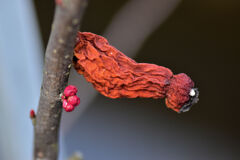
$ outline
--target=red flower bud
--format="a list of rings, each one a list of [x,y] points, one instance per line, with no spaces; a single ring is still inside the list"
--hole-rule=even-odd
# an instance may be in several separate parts
[[[71,104],[75,107],[80,104],[80,98],[75,95],[73,96],[68,97],[67,101],[69,101],[67,102]]]
[[[67,103],[67,104],[64,109],[65,109],[66,112],[70,112],[74,110],[74,106],[69,103]]]
[[[30,118],[32,119],[36,118],[36,115],[34,110],[32,108],[30,111]]]
[[[64,98],[62,105],[66,112],[70,112],[74,110],[74,106],[72,104],[68,103],[69,102],[65,99]]]
[[[76,87],[72,85],[70,85],[66,87],[64,91],[64,96],[68,97],[71,96],[76,95],[77,91],[78,91]]]

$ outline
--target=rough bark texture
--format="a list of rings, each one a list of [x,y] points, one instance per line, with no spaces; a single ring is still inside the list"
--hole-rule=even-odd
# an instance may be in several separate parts
[[[47,47],[45,57],[45,63],[43,73],[43,79],[40,98],[36,119],[35,131],[34,150],[34,160],[56,160],[58,156],[58,135],[62,109],[61,100],[59,95],[63,92],[63,90],[66,86],[68,81],[69,73],[71,67],[76,34],[80,24],[80,20],[83,14],[84,10],[86,6],[86,0],[67,0],[69,1],[64,1],[60,4],[57,5],[56,9],[50,37]]]
[[[110,98],[118,98],[122,97],[133,98],[139,97],[148,98],[166,98],[166,106],[180,113],[183,106],[184,106],[186,111],[191,103],[188,101],[191,100],[190,91],[194,86],[194,84],[190,77],[183,73],[177,75],[173,75],[172,71],[167,68],[153,64],[143,63],[137,63],[109,44],[107,40],[103,37],[89,32],[78,32],[77,43],[74,50],[74,66],[78,73],[83,74],[87,81],[91,82],[96,90],[97,90],[102,94]],[[188,104],[187,108],[185,104]]]

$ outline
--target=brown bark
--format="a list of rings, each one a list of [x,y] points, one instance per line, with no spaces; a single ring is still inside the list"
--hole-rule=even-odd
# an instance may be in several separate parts
[[[69,73],[71,67],[76,35],[80,25],[80,21],[87,3],[87,0],[67,0],[69,1],[64,1],[56,6],[55,14],[50,37],[47,47],[45,57],[45,63],[43,71],[43,79],[38,109],[36,119],[34,143],[34,160],[56,160],[58,157],[58,135],[62,109],[60,95],[63,91],[66,86],[68,81]]]

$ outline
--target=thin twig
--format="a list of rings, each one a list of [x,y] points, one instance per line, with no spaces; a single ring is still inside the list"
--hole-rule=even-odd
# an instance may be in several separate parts
[[[36,118],[34,146],[34,160],[56,160],[58,157],[58,135],[61,116],[62,109],[61,105],[60,95],[63,91],[66,86],[68,81],[69,73],[71,67],[73,54],[73,50],[75,42],[76,35],[80,25],[80,21],[87,3],[86,4],[87,0],[67,0],[56,6],[55,14],[50,37],[47,47],[45,57],[45,63],[43,73],[43,79],[38,109]]]

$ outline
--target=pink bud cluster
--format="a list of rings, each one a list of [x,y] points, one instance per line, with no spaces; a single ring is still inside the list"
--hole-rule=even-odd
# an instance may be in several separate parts
[[[73,111],[76,106],[80,104],[80,98],[76,96],[77,91],[78,91],[76,87],[72,85],[70,85],[66,87],[64,91],[62,96],[61,97],[62,101],[62,105],[66,112],[70,112]]]

